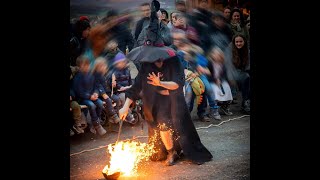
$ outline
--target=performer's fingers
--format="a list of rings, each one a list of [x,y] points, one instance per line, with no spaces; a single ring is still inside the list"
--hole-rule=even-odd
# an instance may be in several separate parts
[[[152,77],[147,77],[147,79],[152,80],[154,78]]]
[[[153,71],[152,74],[153,76],[157,76],[156,75]]]

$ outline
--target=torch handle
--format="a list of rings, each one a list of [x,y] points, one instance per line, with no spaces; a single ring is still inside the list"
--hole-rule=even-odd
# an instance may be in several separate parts
[[[121,131],[123,122],[123,120],[120,120],[119,124],[119,128],[118,135],[116,143],[119,141]]]

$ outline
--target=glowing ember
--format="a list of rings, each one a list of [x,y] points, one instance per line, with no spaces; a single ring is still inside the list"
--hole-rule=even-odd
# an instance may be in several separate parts
[[[115,144],[109,144],[108,146],[108,150],[111,156],[110,157],[110,166],[106,165],[103,170],[102,172],[107,174],[110,175],[117,172],[121,172],[122,177],[123,176],[132,176],[137,175],[137,167],[138,163],[145,159],[145,160],[149,160],[149,159],[154,152],[153,148],[154,146],[152,142],[152,144],[142,143],[135,141],[131,141],[123,142],[125,141],[121,141]]]

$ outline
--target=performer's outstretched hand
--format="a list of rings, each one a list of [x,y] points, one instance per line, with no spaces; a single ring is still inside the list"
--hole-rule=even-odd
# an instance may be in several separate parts
[[[160,73],[157,74],[159,75],[155,75],[155,74],[153,71],[151,75],[149,72],[149,76],[147,78],[152,81],[147,81],[147,83],[152,85],[155,86],[160,86]]]

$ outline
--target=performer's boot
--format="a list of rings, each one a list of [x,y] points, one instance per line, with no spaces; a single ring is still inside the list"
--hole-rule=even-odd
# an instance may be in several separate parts
[[[168,153],[167,158],[165,161],[165,165],[167,166],[171,166],[174,165],[175,161],[179,158],[179,156],[175,150],[174,151],[173,144],[172,133],[168,130],[166,131],[160,131],[160,135],[163,142],[166,148]]]
[[[175,162],[179,157],[179,156],[176,151],[172,148],[171,150],[168,150],[168,153],[166,161],[165,160],[165,165],[167,166],[171,166],[175,164]]]

